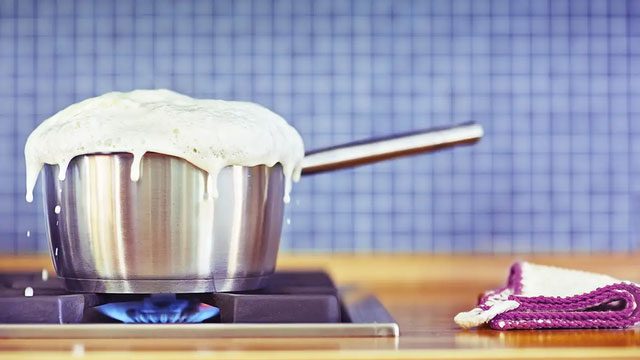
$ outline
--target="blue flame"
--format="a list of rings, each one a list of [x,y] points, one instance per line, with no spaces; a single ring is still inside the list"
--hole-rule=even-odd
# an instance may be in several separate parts
[[[198,323],[216,316],[219,314],[219,308],[193,300],[183,299],[177,299],[174,294],[154,294],[140,301],[120,302],[110,303],[94,307],[103,314],[117,320],[127,323]]]

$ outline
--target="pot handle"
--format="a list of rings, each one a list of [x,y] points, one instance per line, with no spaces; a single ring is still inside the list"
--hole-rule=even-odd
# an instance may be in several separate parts
[[[465,123],[449,127],[428,129],[385,137],[355,142],[312,151],[308,152],[303,160],[302,169],[302,175],[306,175],[352,167],[408,155],[433,152],[442,149],[459,145],[466,145],[473,144],[480,140],[484,133],[481,125],[474,123]]]

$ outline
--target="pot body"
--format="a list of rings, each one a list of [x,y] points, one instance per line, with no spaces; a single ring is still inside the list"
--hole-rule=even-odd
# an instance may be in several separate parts
[[[207,173],[183,159],[149,152],[142,159],[140,180],[130,181],[132,154],[119,153],[85,155],[74,158],[69,165],[64,182],[58,179],[58,167],[46,165],[43,178],[45,208],[51,253],[57,274],[64,279],[68,290],[84,292],[131,293],[178,293],[244,291],[262,287],[275,268],[281,232],[283,212],[284,177],[281,167],[256,166],[252,167],[233,166],[223,169],[218,176],[218,198],[206,197]]]

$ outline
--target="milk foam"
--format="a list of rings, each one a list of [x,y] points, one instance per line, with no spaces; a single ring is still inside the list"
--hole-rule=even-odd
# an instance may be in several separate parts
[[[25,145],[27,202],[33,201],[33,190],[39,173],[44,164],[59,165],[59,180],[64,180],[69,162],[76,156],[86,154],[123,152],[132,153],[134,158],[131,169],[131,181],[137,181],[140,175],[140,163],[145,152],[154,152],[179,157],[208,172],[207,193],[217,197],[216,179],[220,170],[231,165],[249,166],[281,164],[286,179],[285,202],[289,201],[291,182],[299,180],[304,152],[303,141],[298,132],[281,117],[268,109],[251,102],[196,99],[168,90],[136,90],[129,92],[112,92],[71,105],[43,122],[31,133]]]

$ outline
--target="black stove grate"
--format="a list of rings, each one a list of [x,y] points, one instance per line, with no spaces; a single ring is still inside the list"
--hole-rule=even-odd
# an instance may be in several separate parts
[[[65,292],[61,279],[53,277],[43,280],[42,274],[0,274],[0,323],[93,323],[126,322],[149,323],[182,322],[263,323],[332,323],[349,322],[349,316],[343,313],[337,289],[327,274],[322,272],[281,272],[273,275],[267,287],[257,291],[239,293],[189,294],[120,295],[116,294],[76,294]]]

